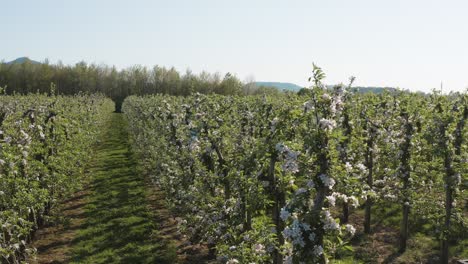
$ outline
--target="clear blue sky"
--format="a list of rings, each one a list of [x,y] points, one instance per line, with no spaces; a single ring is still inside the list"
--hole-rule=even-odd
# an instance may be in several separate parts
[[[235,73],[242,80],[254,75],[256,81],[280,81],[308,85],[307,80],[310,74],[312,61],[322,67],[327,73],[326,84],[345,82],[352,75],[357,77],[356,85],[371,86],[389,86],[428,91],[443,82],[444,90],[464,90],[468,85],[468,1],[394,0],[306,0],[302,1],[286,0],[239,0],[227,1],[221,0],[161,1],[139,0],[118,1],[114,0],[41,0],[0,0],[1,21],[0,30],[0,59],[7,61],[23,56],[42,61],[47,58],[53,63],[62,60],[66,65],[82,61],[115,65],[120,68],[136,64],[147,65],[173,66],[182,71],[189,68],[196,72],[203,70]]]

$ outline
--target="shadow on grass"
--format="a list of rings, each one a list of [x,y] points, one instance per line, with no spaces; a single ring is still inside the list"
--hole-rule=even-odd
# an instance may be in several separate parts
[[[96,158],[93,162],[91,170],[93,180],[91,193],[85,208],[86,214],[86,220],[78,232],[73,242],[73,252],[72,263],[174,263],[176,258],[175,247],[162,240],[156,229],[156,225],[153,221],[154,218],[148,206],[147,193],[143,177],[136,172],[136,166],[134,158],[129,150],[128,137],[126,130],[126,122],[121,114],[114,113],[106,133],[105,138],[98,147]]]

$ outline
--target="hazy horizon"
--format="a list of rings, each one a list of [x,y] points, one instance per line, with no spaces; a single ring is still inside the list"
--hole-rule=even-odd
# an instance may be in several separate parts
[[[4,20],[9,22],[0,29],[2,38],[0,59],[10,61],[24,56],[40,61],[47,59],[52,63],[74,64],[80,61],[91,63],[114,65],[119,69],[134,65],[174,67],[182,72],[189,68],[196,73],[203,71],[236,74],[241,80],[254,79],[258,81],[287,82],[309,87],[308,80],[313,62],[322,67],[327,75],[325,83],[333,84],[347,81],[350,76],[356,76],[356,86],[373,86],[396,87],[427,92],[443,83],[444,91],[452,90],[461,91],[468,87],[465,71],[468,67],[468,17],[464,14],[468,7],[468,1],[373,1],[369,0],[353,1],[292,1],[288,2],[272,1],[199,1],[195,3],[184,1],[165,2],[159,1],[95,1],[66,2],[48,0],[40,2],[28,1],[3,2]]]

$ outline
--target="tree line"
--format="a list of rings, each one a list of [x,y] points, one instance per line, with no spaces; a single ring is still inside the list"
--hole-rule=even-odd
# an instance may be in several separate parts
[[[91,64],[80,62],[74,65],[54,64],[46,63],[33,63],[27,61],[23,63],[0,63],[0,87],[4,88],[6,94],[50,93],[54,92],[58,94],[71,95],[82,93],[102,93],[109,97],[116,102],[116,110],[119,111],[123,100],[130,95],[161,94],[166,94],[180,96],[185,96],[195,93],[210,94],[233,95],[258,94],[275,94],[280,93],[277,89],[270,87],[257,87],[252,83],[243,83],[234,74],[228,73],[223,76],[219,73],[209,73],[205,71],[196,74],[189,70],[184,73],[180,73],[174,67],[168,68],[160,66],[149,67],[137,65],[118,70],[115,66]]]

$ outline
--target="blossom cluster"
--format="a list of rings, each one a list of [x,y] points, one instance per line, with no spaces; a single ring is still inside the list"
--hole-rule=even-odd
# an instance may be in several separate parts
[[[297,160],[299,155],[300,155],[300,152],[291,150],[289,147],[282,143],[278,143],[276,146],[276,150],[280,153],[282,158],[283,158],[284,162],[281,167],[282,167],[283,171],[293,173],[297,173],[299,170],[299,165]]]

